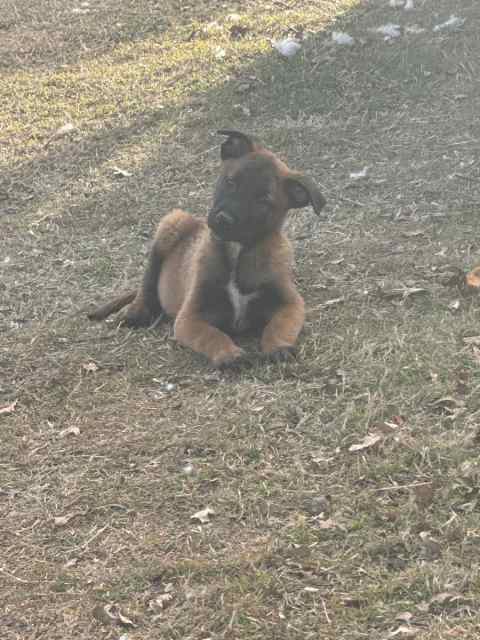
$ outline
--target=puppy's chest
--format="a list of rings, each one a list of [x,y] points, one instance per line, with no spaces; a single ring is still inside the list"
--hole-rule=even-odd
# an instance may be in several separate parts
[[[248,327],[248,310],[249,304],[260,296],[260,289],[255,289],[247,293],[243,293],[239,287],[239,258],[242,247],[237,243],[228,243],[227,250],[228,254],[230,277],[226,285],[226,289],[233,312],[232,324],[234,329],[240,331]]]

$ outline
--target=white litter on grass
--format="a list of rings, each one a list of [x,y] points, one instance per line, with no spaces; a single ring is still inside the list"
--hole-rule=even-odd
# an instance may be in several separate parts
[[[465,23],[465,19],[456,16],[452,14],[448,20],[443,23],[436,25],[433,29],[434,33],[442,30],[455,30],[460,28]]]
[[[405,7],[404,5],[404,10],[408,11],[414,9],[414,5],[413,0],[406,0]]]
[[[347,33],[334,31],[333,33],[332,31],[332,39],[336,44],[341,45],[345,45],[350,46],[354,44],[354,38],[348,34]]]
[[[360,171],[356,172],[351,172],[350,174],[350,178],[354,180],[358,180],[367,176],[367,173],[369,168],[370,167],[366,166]]]
[[[400,30],[401,28],[399,24],[388,23],[377,28],[375,31],[383,35],[386,41],[396,38],[400,37],[401,33]]]
[[[424,31],[426,30],[418,25],[414,24],[415,25],[407,26],[404,31],[408,34],[420,34],[426,32]]]
[[[301,44],[295,40],[291,38],[287,38],[280,41],[274,42],[272,46],[283,56],[289,58],[295,56],[301,48]]]

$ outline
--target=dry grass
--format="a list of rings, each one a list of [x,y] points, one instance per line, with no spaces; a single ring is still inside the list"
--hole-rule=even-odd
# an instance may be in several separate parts
[[[386,2],[320,2],[217,3],[91,2],[9,2],[1,18],[3,74],[1,79],[0,290],[0,409],[19,399],[12,413],[0,413],[4,437],[0,471],[0,590],[2,638],[246,639],[477,638],[480,632],[478,460],[480,405],[479,345],[463,339],[479,335],[479,303],[452,285],[451,275],[478,262],[480,182],[477,135],[480,7],[454,0],[416,1],[414,13],[389,8]],[[288,227],[298,251],[298,280],[310,310],[297,361],[281,366],[257,364],[238,374],[218,374],[172,341],[170,325],[138,332],[87,323],[81,309],[137,280],[152,227],[169,207],[182,205],[202,215],[208,205],[217,168],[218,142],[211,132],[226,124],[254,132],[295,166],[317,177],[329,199],[328,221],[320,224],[308,210],[293,214]],[[288,62],[270,51],[269,38],[304,31],[303,53]],[[370,30],[389,21],[428,29],[387,44]],[[468,19],[460,32],[434,34],[431,27],[455,13]],[[353,49],[333,46],[330,30],[346,30],[357,39]],[[190,516],[208,505],[216,512],[210,524],[198,525]],[[232,23],[246,27],[244,38],[230,38]],[[76,128],[61,138],[52,134],[67,121]],[[352,451],[369,433],[376,436],[373,446]],[[104,605],[118,618],[118,610],[134,623],[108,620]],[[368,165],[367,178],[353,181],[348,175]],[[115,166],[133,174],[121,179]]]

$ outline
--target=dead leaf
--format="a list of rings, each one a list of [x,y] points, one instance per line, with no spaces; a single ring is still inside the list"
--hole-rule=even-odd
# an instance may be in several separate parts
[[[450,592],[443,592],[436,595],[430,600],[429,605],[436,604],[442,605],[449,602],[453,603],[461,600],[465,600],[465,598],[462,594],[458,593]]]
[[[107,625],[112,624],[116,622],[116,618],[110,611],[110,605],[98,605],[94,607],[92,613],[93,617],[97,620],[102,624]]]
[[[14,412],[18,402],[18,400],[15,400],[11,403],[3,407],[0,407],[0,415],[4,415],[13,413]]]
[[[196,520],[203,524],[209,523],[210,521],[210,516],[216,515],[215,514],[214,510],[207,506],[206,508],[197,512],[191,516],[191,520]]]
[[[70,513],[63,516],[54,517],[54,526],[57,527],[61,527],[66,525],[70,520],[74,518],[77,513]]]
[[[390,632],[389,636],[388,637],[390,638],[395,637],[399,635],[403,636],[412,637],[417,634],[419,630],[413,627],[405,625],[402,625],[399,627],[394,631]]]
[[[149,604],[149,608],[154,611],[164,610],[168,604],[172,601],[174,597],[172,593],[163,593],[158,596],[154,599],[150,600]]]
[[[120,625],[134,628],[136,625],[132,620],[127,617],[119,610],[118,609],[117,616],[117,620]]]
[[[358,444],[354,444],[349,447],[349,452],[354,452],[361,451],[374,446],[384,437],[380,434],[371,433],[366,436],[362,442]]]
[[[395,621],[396,620],[408,623],[413,619],[413,614],[407,611],[408,612],[403,612],[399,614],[395,617]]]
[[[120,177],[125,178],[132,177],[133,175],[132,173],[118,167],[114,166],[113,168],[113,172],[116,177]]]
[[[82,364],[82,368],[85,372],[89,373],[93,373],[97,371],[98,371],[98,365],[94,362],[91,362],[93,361]]]
[[[62,527],[64,526],[74,518],[80,515],[84,515],[88,512],[88,508],[86,511],[81,511],[73,512],[66,514],[62,516],[58,516],[53,519],[55,528],[56,527]]]
[[[71,426],[60,431],[59,434],[59,438],[63,438],[69,435],[77,436],[80,435],[80,428],[76,426]]]
[[[417,237],[426,233],[424,229],[417,229],[419,230],[406,231],[402,232],[402,236],[406,237],[407,238]]]
[[[79,558],[73,558],[69,560],[64,564],[64,568],[67,569],[71,567],[73,567],[77,565],[79,560],[77,559]]]
[[[465,282],[468,287],[473,289],[480,290],[480,266],[478,266],[465,275]]]
[[[446,396],[432,402],[430,405],[436,412],[451,416],[457,416],[460,411],[464,408],[464,402],[449,396]]]
[[[322,520],[317,520],[318,527],[321,529],[325,529],[325,530],[337,528],[338,526],[336,522],[333,519],[329,518],[330,519]]]
[[[77,130],[77,128],[71,123],[66,123],[55,131],[46,142],[44,146],[46,147],[54,140],[65,136]]]
[[[115,623],[122,626],[134,628],[136,624],[121,612],[117,605],[113,604],[107,604],[105,605],[97,605],[93,610],[93,616],[100,622],[106,625]]]
[[[448,308],[452,311],[458,311],[460,308],[460,301],[461,300],[457,299],[448,304]]]

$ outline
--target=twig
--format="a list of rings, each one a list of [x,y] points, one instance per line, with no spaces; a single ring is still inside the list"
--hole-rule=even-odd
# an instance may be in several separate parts
[[[376,491],[394,491],[408,489],[417,487],[422,486],[430,485],[433,483],[431,482],[421,482],[419,483],[414,483],[406,485],[398,485],[386,487],[384,487],[376,489]]]

